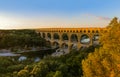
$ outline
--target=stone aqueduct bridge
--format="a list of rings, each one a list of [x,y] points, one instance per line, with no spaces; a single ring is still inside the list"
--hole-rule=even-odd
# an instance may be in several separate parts
[[[41,28],[36,30],[39,34],[41,37],[46,39],[47,43],[54,47],[58,47],[64,49],[80,49],[82,45],[83,46],[87,46],[87,47],[91,45],[96,44],[98,43],[98,39],[102,32],[103,33],[108,31],[107,28]]]

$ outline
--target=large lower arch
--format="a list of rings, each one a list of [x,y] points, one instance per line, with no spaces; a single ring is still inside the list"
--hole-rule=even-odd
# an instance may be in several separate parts
[[[92,39],[92,44],[95,45],[99,45],[99,35],[97,34],[95,34]]]
[[[78,42],[78,38],[76,34],[72,34],[70,38],[71,38],[71,42]]]
[[[47,33],[47,38],[51,39],[51,34],[49,33]]]
[[[70,47],[70,49],[77,49],[77,47],[78,49],[77,44],[72,44]]]
[[[45,33],[42,33],[42,37],[45,38]]]
[[[62,39],[63,41],[68,40],[69,40],[67,33],[63,33],[62,35]]]
[[[40,32],[38,32],[38,34],[41,38],[42,37]]]
[[[59,33],[54,33],[53,37],[54,39],[55,40],[59,40],[60,38],[58,34]]]
[[[51,42],[50,41],[46,41],[46,45],[47,47],[51,47]]]
[[[53,45],[52,45],[54,48],[58,48],[59,47],[59,43],[57,42],[53,42]]]
[[[80,43],[83,44],[89,44],[90,42],[90,38],[87,34],[83,34],[80,39]]]
[[[93,37],[93,41],[95,41],[99,40],[99,34],[95,34]]]
[[[63,43],[61,47],[61,48],[66,49],[68,49],[68,44],[64,43]]]

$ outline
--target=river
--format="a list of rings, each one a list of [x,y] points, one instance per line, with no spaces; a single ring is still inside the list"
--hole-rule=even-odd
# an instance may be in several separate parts
[[[37,62],[41,60],[41,59],[47,55],[48,55],[55,51],[55,50],[50,49],[48,50],[32,51],[27,51],[21,52],[23,51],[19,52],[15,53],[16,52],[11,52],[10,50],[2,49],[4,50],[0,50],[0,57],[11,57],[14,61],[14,59],[18,61],[23,61],[28,59],[32,61]]]

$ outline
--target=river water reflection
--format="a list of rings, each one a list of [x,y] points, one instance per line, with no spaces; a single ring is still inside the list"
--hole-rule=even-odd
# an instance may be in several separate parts
[[[11,57],[13,61],[17,61],[15,60],[20,61],[24,61],[28,59],[35,62],[41,61],[39,60],[43,57],[37,53],[40,53],[38,52],[26,52],[28,53],[25,52],[20,54],[9,52],[0,52],[0,57]]]
[[[24,61],[28,61],[37,62],[41,60],[43,58],[47,56],[45,55],[49,55],[56,51],[56,49],[49,49],[51,48],[43,50],[33,51],[20,51],[16,53],[14,52],[9,51],[11,50],[5,50],[7,49],[0,50],[0,57],[11,57],[13,61],[20,61],[18,62]]]

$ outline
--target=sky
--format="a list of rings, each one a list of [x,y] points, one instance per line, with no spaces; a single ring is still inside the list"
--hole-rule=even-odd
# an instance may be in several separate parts
[[[0,29],[18,29],[37,28],[41,28],[45,27],[49,28],[56,27],[56,28],[61,27],[73,28],[90,27],[103,27],[107,26],[110,21],[113,17],[120,17],[120,0],[0,0]]]

